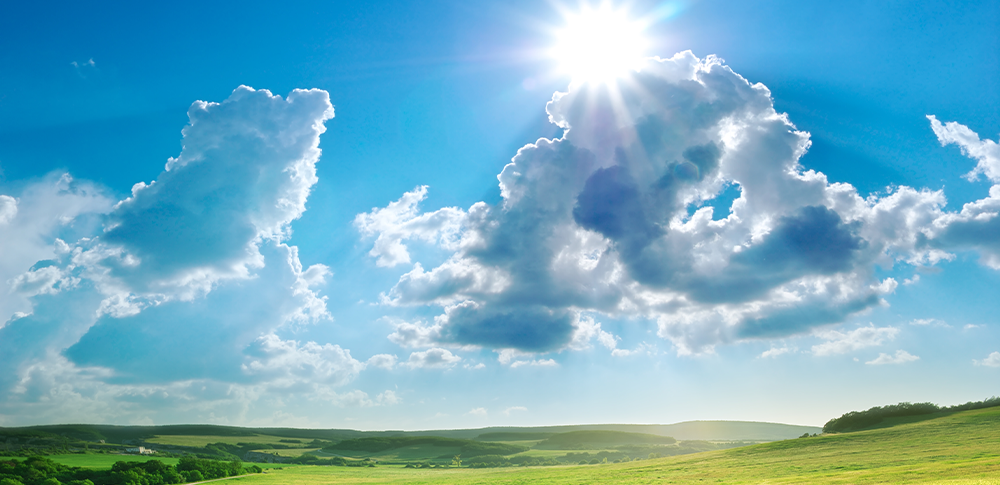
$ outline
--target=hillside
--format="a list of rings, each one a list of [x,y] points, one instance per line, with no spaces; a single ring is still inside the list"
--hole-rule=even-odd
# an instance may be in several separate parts
[[[578,431],[556,434],[538,443],[534,448],[539,449],[557,449],[561,450],[582,449],[590,449],[612,447],[623,445],[664,445],[677,443],[675,439],[671,437],[640,433],[633,433],[617,431]]]
[[[741,421],[692,421],[666,425],[629,425],[613,424],[524,427],[493,427],[470,429],[404,431],[365,431],[341,429],[259,428],[207,425],[118,426],[107,425],[77,424],[0,428],[0,437],[44,437],[55,440],[68,439],[89,442],[104,441],[117,444],[168,436],[232,437],[228,440],[214,439],[210,442],[263,442],[256,437],[264,436],[309,440],[338,441],[357,438],[392,436],[433,436],[461,439],[477,439],[481,441],[506,441],[502,439],[479,437],[494,433],[532,433],[533,437],[520,439],[545,439],[553,434],[580,431],[613,431],[668,436],[681,440],[736,441],[769,441],[793,438],[806,433],[820,433],[820,427]]]
[[[558,467],[481,469],[408,469],[384,467],[369,469],[314,467],[293,468],[236,480],[245,485],[263,485],[293,483],[310,484],[394,483],[453,484],[459,485],[544,483],[563,484],[614,483],[618,484],[709,483],[747,484],[766,483],[852,484],[859,483],[946,483],[953,485],[980,485],[1000,483],[1000,407],[961,412],[886,428],[789,440],[697,454],[616,464]]]
[[[653,424],[607,424],[519,427],[491,427],[475,429],[443,430],[430,430],[399,433],[409,435],[429,435],[468,439],[477,439],[480,435],[496,433],[549,433],[553,434],[580,431],[613,431],[649,434],[672,437],[678,440],[735,441],[771,441],[795,438],[805,433],[813,434],[822,432],[821,427],[759,422],[737,421],[723,421],[691,421],[665,425]]]

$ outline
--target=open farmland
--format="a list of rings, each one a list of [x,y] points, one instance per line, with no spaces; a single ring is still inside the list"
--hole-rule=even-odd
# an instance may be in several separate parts
[[[790,440],[696,454],[618,464],[486,469],[406,469],[398,467],[355,468],[343,467],[296,467],[270,471],[266,474],[235,479],[230,484],[264,485],[273,484],[301,485],[337,483],[506,484],[537,483],[564,484],[600,483],[646,484],[683,483],[809,483],[832,484],[877,483],[944,483],[966,485],[1000,483],[1000,407],[955,413],[918,422],[871,430]]]
[[[158,460],[169,465],[176,465],[180,459],[172,457],[162,457],[138,455],[106,454],[84,454],[79,453],[75,454],[48,455],[44,457],[61,464],[72,467],[77,467],[99,469],[110,469],[114,463],[121,461],[128,462],[145,462],[151,460]],[[24,457],[2,457],[2,459],[7,460],[11,459],[23,461]]]

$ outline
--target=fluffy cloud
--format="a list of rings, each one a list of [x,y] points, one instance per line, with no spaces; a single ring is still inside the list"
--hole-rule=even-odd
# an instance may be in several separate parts
[[[369,358],[366,362],[367,366],[375,367],[390,370],[396,365],[398,359],[397,356],[388,354],[378,354]]]
[[[15,195],[0,195],[0,255],[0,328],[16,313],[31,313],[33,306],[28,298],[36,294],[58,292],[60,285],[69,286],[75,281],[73,276],[54,263],[71,249],[62,240],[73,240],[90,235],[98,229],[101,214],[108,212],[114,203],[101,188],[89,182],[75,180],[67,174],[53,173],[41,179],[28,182]]]
[[[959,213],[941,214],[924,233],[927,239],[926,246],[943,251],[952,251],[975,250],[981,255],[981,262],[990,268],[1000,270],[1000,187],[1000,145],[990,140],[980,140],[978,135],[967,127],[956,122],[941,123],[933,116],[928,116],[933,130],[942,145],[957,144],[964,154],[978,161],[977,166],[966,177],[973,181],[981,174],[995,184],[990,188],[989,197],[965,204]]]
[[[865,362],[865,364],[872,365],[901,364],[915,361],[920,359],[920,357],[910,354],[904,350],[899,350],[893,355],[884,353],[880,353],[876,359]]]
[[[424,351],[414,352],[410,355],[405,365],[411,368],[446,368],[451,367],[463,359],[459,356],[452,354],[449,350],[440,348],[434,348]]]
[[[899,328],[891,327],[877,327],[870,325],[865,327],[861,327],[849,332],[843,332],[832,330],[818,332],[816,335],[828,341],[812,346],[812,352],[818,356],[842,354],[869,347],[878,346],[888,340],[893,340],[899,332]]]
[[[17,215],[17,200],[12,197],[5,195],[0,195],[0,224],[5,224],[11,221]]]
[[[341,385],[354,379],[366,365],[351,357],[350,352],[337,345],[326,344],[322,345],[310,341],[304,344],[291,340],[285,341],[272,333],[258,338],[246,349],[247,361],[241,368],[248,374],[265,378],[273,383],[284,386],[291,386],[298,382],[315,383],[331,385]]]
[[[980,140],[979,135],[967,127],[956,122],[948,122],[943,124],[933,115],[926,116],[931,123],[932,129],[942,146],[953,144],[958,145],[964,154],[977,160],[978,164],[966,177],[973,181],[980,175],[985,175],[991,182],[1000,183],[1000,145],[991,140]]]
[[[374,208],[370,213],[360,214],[355,218],[355,225],[365,236],[378,235],[373,248],[368,254],[376,258],[377,266],[390,267],[410,262],[410,257],[403,241],[410,239],[419,239],[429,242],[438,241],[447,247],[454,244],[454,238],[458,231],[458,226],[464,215],[461,210],[454,208],[447,208],[431,213],[419,214],[418,203],[426,198],[427,187],[423,186],[405,194],[400,200],[389,204],[385,209]]]
[[[278,330],[332,318],[318,289],[331,274],[324,265],[303,266],[295,246],[286,245],[291,222],[300,217],[316,177],[319,137],[333,111],[326,92],[295,90],[287,98],[241,86],[224,103],[195,102],[189,111],[190,123],[183,131],[183,150],[153,182],[135,184],[131,196],[115,204],[95,186],[58,174],[29,185],[20,193],[0,199],[4,230],[0,232],[0,274],[13,290],[0,296],[4,320],[15,314],[0,330],[0,387],[18,406],[44,406],[55,415],[69,403],[95,410],[89,419],[129,412],[128,396],[142,395],[145,402],[165,393],[174,401],[194,396],[237,420],[247,418],[251,403],[278,387],[288,394],[343,403],[395,404],[399,399],[392,390],[371,399],[359,391],[337,394],[331,390],[352,380],[367,366],[335,344],[283,340]],[[215,418],[189,410],[209,423]],[[198,388],[212,390],[212,396],[199,395]],[[389,363],[381,357],[373,365]]]
[[[1000,352],[993,352],[985,358],[980,360],[974,360],[975,365],[981,366],[996,367],[1000,367]]]
[[[796,129],[785,115],[775,112],[768,88],[748,82],[716,58],[699,59],[687,51],[668,59],[651,59],[616,85],[573,84],[566,93],[556,93],[546,107],[551,122],[566,130],[562,138],[525,145],[498,176],[503,201],[496,205],[478,202],[466,210],[448,208],[422,214],[417,206],[428,194],[422,186],[383,208],[356,216],[356,224],[365,236],[377,238],[370,253],[382,267],[410,262],[407,240],[434,242],[451,255],[445,262],[428,270],[418,262],[382,298],[387,305],[437,305],[444,311],[431,325],[397,330],[392,339],[412,345],[469,345],[538,353],[566,348],[582,348],[578,336],[588,331],[580,312],[656,320],[660,336],[671,341],[679,354],[710,352],[718,344],[807,333],[882,304],[897,286],[895,279],[876,280],[874,268],[899,264],[928,265],[950,258],[960,243],[983,252],[989,238],[974,228],[969,235],[958,229],[960,221],[983,221],[992,201],[956,214],[944,213],[944,192],[899,187],[886,194],[863,197],[849,184],[829,182],[824,174],[804,169],[798,162],[810,145],[809,134]],[[981,173],[992,174],[989,163],[982,161]],[[964,147],[977,140],[964,136]]]
[[[109,270],[107,275],[135,292],[160,293],[187,299],[208,291],[219,280],[249,277],[251,271],[263,265],[257,247],[262,239],[288,237],[290,223],[303,213],[310,188],[317,182],[315,165],[319,157],[319,136],[325,129],[322,123],[334,115],[326,92],[295,90],[285,100],[265,90],[256,91],[242,85],[224,103],[195,102],[188,112],[190,123],[185,129],[182,154],[169,160],[164,171],[152,184],[138,183],[132,188],[132,196],[118,203],[109,215],[101,241],[118,252],[98,262]]]
[[[503,365],[507,365],[514,368],[526,366],[557,367],[559,364],[553,359],[530,359],[534,354],[513,349],[502,349],[497,351],[498,355],[498,361]]]

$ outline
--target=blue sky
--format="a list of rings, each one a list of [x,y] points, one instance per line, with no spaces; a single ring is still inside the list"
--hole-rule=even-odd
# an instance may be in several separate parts
[[[609,83],[576,81],[550,53],[561,31],[586,5],[554,2],[266,2],[11,6],[0,28],[0,366],[0,426],[67,422],[220,424],[400,429],[587,423],[665,423],[695,419],[737,419],[819,425],[843,412],[901,401],[965,402],[997,395],[1000,355],[996,292],[1000,284],[1000,84],[1000,11],[994,2],[703,2],[634,2],[610,7],[644,24],[641,62]]]

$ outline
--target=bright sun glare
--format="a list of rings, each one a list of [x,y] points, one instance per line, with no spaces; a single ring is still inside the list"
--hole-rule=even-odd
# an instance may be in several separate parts
[[[642,36],[643,27],[639,22],[629,21],[624,11],[614,10],[607,4],[595,9],[586,7],[576,14],[567,14],[567,26],[557,33],[557,43],[551,54],[558,62],[561,70],[571,75],[574,81],[587,82],[608,82],[634,68],[642,56],[645,42]]]

